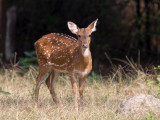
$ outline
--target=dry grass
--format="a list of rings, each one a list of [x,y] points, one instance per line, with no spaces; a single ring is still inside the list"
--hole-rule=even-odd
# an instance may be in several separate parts
[[[78,113],[74,112],[73,103],[73,97],[71,85],[69,80],[67,76],[61,76],[59,77],[55,87],[57,95],[60,101],[59,106],[56,106],[53,101],[45,84],[43,83],[40,89],[39,102],[40,107],[35,109],[34,104],[34,97],[35,79],[37,72],[36,70],[32,68],[26,73],[23,76],[16,73],[16,70],[6,70],[0,73],[0,86],[3,90],[12,93],[9,95],[7,95],[0,93],[0,119],[3,120],[62,120],[119,120],[131,120],[131,117],[126,117],[122,115],[116,113],[117,108],[120,102],[124,99],[139,93],[151,94],[152,95],[157,96],[158,92],[154,88],[153,84],[148,84],[147,80],[151,80],[152,79],[145,74],[141,73],[136,76],[128,78],[133,82],[125,82],[121,77],[121,83],[113,82],[113,77],[109,77],[103,78],[101,77],[94,79],[96,77],[93,76],[86,80],[87,81],[84,93],[84,106],[80,108]],[[156,119],[158,120],[158,116],[154,115],[151,120]],[[147,116],[145,119],[148,120]],[[123,76],[118,74],[119,76]],[[114,78],[115,80],[115,75]]]

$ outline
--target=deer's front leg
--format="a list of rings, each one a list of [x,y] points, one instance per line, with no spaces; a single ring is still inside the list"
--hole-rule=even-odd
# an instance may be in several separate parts
[[[74,105],[76,112],[78,112],[78,108],[77,97],[77,88],[76,79],[74,75],[75,74],[70,74],[70,77],[73,90],[74,96]]]
[[[80,105],[82,105],[83,101],[83,92],[85,85],[85,78],[87,77],[80,77],[79,80],[79,87],[80,101]]]

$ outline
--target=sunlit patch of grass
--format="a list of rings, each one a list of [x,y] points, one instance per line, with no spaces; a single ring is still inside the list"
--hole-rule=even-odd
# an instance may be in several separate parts
[[[158,91],[154,88],[154,84],[147,83],[147,79],[153,81],[155,80],[143,71],[137,72],[131,68],[129,73],[121,67],[114,68],[113,75],[103,77],[93,72],[91,74],[86,80],[86,84],[84,92],[84,103],[83,107],[80,107],[78,114],[74,110],[73,93],[71,85],[68,76],[64,75],[60,75],[55,85],[55,89],[58,98],[60,102],[58,106],[54,104],[48,89],[44,82],[40,88],[39,101],[39,107],[37,108],[34,107],[35,87],[35,80],[38,73],[36,68],[31,66],[28,71],[22,75],[17,70],[13,69],[4,69],[0,74],[0,85],[1,89],[10,93],[10,95],[0,94],[0,118],[4,120],[6,119],[19,120],[23,119],[28,120],[48,120],[52,119],[61,120],[89,120],[95,120],[99,119],[104,120],[102,119],[109,120],[132,120],[132,117],[127,117],[123,115],[116,113],[119,103],[124,99],[139,93],[143,93],[150,94],[156,96],[158,95]],[[143,119],[148,119],[151,117],[158,120],[158,116],[150,114]]]

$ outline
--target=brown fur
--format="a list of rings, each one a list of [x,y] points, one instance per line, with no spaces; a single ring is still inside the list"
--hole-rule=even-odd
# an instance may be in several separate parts
[[[86,28],[82,28],[82,29],[78,28],[74,23],[70,22],[71,27],[68,28],[75,34],[75,30],[78,37],[79,35],[78,40],[70,36],[63,34],[56,33],[52,33],[47,35],[45,35],[36,42],[35,45],[36,52],[39,66],[39,74],[36,81],[36,102],[38,102],[38,99],[39,89],[42,82],[42,78],[47,72],[51,71],[46,81],[47,86],[50,91],[51,94],[54,102],[58,104],[58,102],[54,89],[54,82],[58,76],[60,72],[64,72],[68,73],[70,77],[74,95],[74,102],[76,111],[78,111],[77,98],[77,87],[75,77],[76,74],[79,78],[79,87],[80,97],[82,101],[83,95],[83,91],[85,83],[85,78],[87,74],[91,71],[92,67],[92,59],[89,45],[90,43],[90,39],[89,35],[92,33],[92,29],[94,28],[97,21],[97,20],[92,23]],[[82,46],[85,45],[84,47]]]

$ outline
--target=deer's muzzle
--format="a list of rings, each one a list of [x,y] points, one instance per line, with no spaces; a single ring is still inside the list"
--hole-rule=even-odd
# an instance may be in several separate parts
[[[87,45],[86,43],[82,45],[84,47],[82,48],[87,48],[88,47],[88,43]]]

